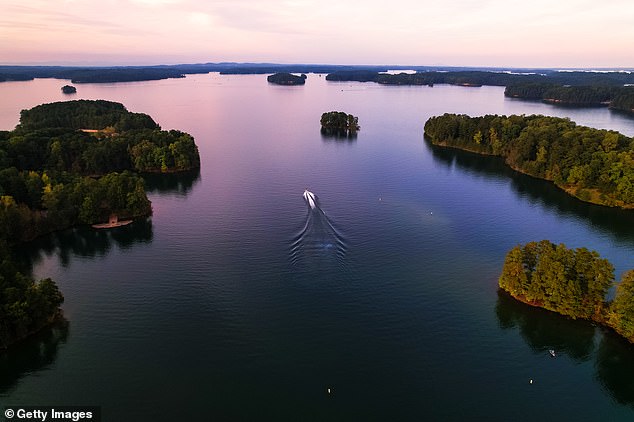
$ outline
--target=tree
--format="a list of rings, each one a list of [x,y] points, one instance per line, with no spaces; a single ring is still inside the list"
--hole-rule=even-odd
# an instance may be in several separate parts
[[[634,270],[629,270],[623,274],[620,282],[617,287],[615,297],[610,307],[609,323],[616,331],[625,337],[634,342]]]
[[[556,245],[547,240],[536,242],[530,242],[523,246],[517,246],[507,254],[498,285],[514,297],[531,304],[575,318],[600,319],[603,314],[605,296],[614,279],[614,268],[607,260],[600,258],[598,253],[584,248],[570,249],[563,244]]]
[[[320,121],[321,125],[322,133],[329,135],[354,135],[360,128],[358,124],[358,118],[350,114],[336,111],[330,111],[322,114]]]
[[[454,147],[475,152],[502,156],[510,167],[525,174],[551,181],[561,188],[583,200],[604,205],[626,208],[634,208],[634,140],[616,132],[579,126],[567,119],[542,116],[491,116],[471,117],[463,115],[446,114],[430,118],[425,124],[425,136],[432,144]]]

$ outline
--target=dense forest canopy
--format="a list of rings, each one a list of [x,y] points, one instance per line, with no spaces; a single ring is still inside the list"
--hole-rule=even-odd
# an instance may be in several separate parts
[[[634,140],[615,131],[601,130],[577,125],[568,119],[535,115],[529,116],[508,116],[488,115],[480,117],[471,117],[464,115],[446,114],[430,118],[425,125],[426,138],[436,145],[454,147],[478,153],[503,157],[508,165],[519,172],[551,181],[564,190],[582,200],[603,205],[634,209]]]
[[[31,132],[38,129],[53,128],[80,129],[89,129],[102,130],[108,127],[112,127],[120,131],[135,129],[160,129],[159,125],[155,123],[151,117],[145,114],[128,112],[122,104],[101,100],[77,100],[38,105],[28,110],[21,111],[19,124],[15,130],[19,132]]]
[[[55,315],[63,299],[54,283],[49,279],[36,282],[17,271],[11,263],[11,246],[34,238],[43,234],[80,224],[91,224],[106,221],[112,213],[121,218],[133,218],[151,214],[151,205],[145,192],[143,179],[136,173],[158,173],[184,171],[200,167],[198,150],[191,135],[178,131],[163,131],[148,115],[128,112],[122,104],[103,101],[80,100],[41,105],[22,112],[20,122],[14,131],[0,131],[0,348],[4,348],[50,321]]]
[[[628,86],[615,86],[607,85],[585,86],[562,86],[551,83],[517,83],[508,85],[505,87],[505,96],[515,98],[530,100],[539,100],[550,103],[572,106],[608,106],[612,109],[630,113],[634,113],[634,87]]]
[[[507,254],[499,281],[499,286],[517,299],[532,305],[541,307],[574,318],[589,319],[603,324],[612,328],[630,341],[634,343],[634,270],[630,270],[623,275],[617,288],[614,300],[610,302],[606,299],[607,292],[614,283],[614,268],[610,262],[601,258],[597,252],[583,248],[571,249],[562,244],[556,245],[547,240],[516,246]]]
[[[21,339],[38,330],[58,317],[60,313],[59,308],[63,302],[63,296],[53,281],[49,278],[36,281],[18,271],[11,261],[10,254],[5,243],[0,240],[0,351],[8,347],[17,340]]]

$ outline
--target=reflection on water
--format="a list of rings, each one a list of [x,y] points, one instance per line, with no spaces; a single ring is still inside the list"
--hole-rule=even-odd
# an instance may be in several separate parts
[[[543,309],[530,306],[517,301],[503,291],[498,291],[498,298],[495,309],[496,314],[499,324],[502,329],[518,328],[521,335],[535,353],[547,353],[549,349],[555,349],[558,355],[566,355],[579,362],[589,360],[595,348],[594,338],[595,334],[595,327],[587,321],[573,320]]]
[[[327,142],[330,141],[343,142],[341,143],[348,142],[352,143],[356,141],[358,134],[355,132],[349,132],[345,130],[340,131],[336,131],[328,130],[322,128],[320,131],[322,140]]]
[[[23,245],[18,246],[15,253],[20,269],[26,273],[31,273],[34,267],[47,256],[57,256],[62,267],[68,267],[74,257],[88,258],[105,256],[114,247],[125,250],[139,244],[150,244],[153,239],[153,227],[151,218],[137,220],[129,225],[111,229],[100,230],[85,226],[77,227],[43,236]],[[54,362],[60,344],[64,343],[68,336],[68,321],[62,320],[6,352],[0,354],[0,392],[8,391],[25,374],[44,369]],[[196,171],[178,174],[145,175],[146,191],[154,193],[186,196],[200,179],[200,171]]]
[[[611,331],[604,328],[598,329],[592,322],[581,320],[574,320],[540,308],[536,308],[517,301],[500,289],[495,310],[499,325],[503,329],[518,329],[521,336],[534,353],[546,354],[549,349],[555,349],[558,356],[566,356],[577,362],[584,362],[593,358],[597,379],[609,394],[620,403],[634,407],[634,361],[633,346]],[[598,331],[602,335],[599,345],[595,348],[595,335]]]
[[[180,173],[156,174],[144,174],[143,178],[145,182],[145,188],[147,193],[166,193],[175,194],[181,196],[186,196],[191,190],[200,180],[200,169],[196,169],[191,171]]]
[[[450,167],[456,166],[470,174],[480,175],[493,179],[507,179],[511,181],[512,188],[522,197],[547,208],[556,210],[558,214],[563,216],[570,215],[588,220],[592,225],[610,233],[617,239],[621,241],[634,241],[634,231],[630,230],[634,222],[634,213],[630,210],[624,210],[591,204],[578,200],[557,187],[553,183],[526,175],[513,170],[505,164],[502,158],[485,156],[450,148],[439,147],[426,142],[435,162]]]
[[[167,81],[121,84],[89,84],[81,89],[82,97],[121,101],[131,110],[150,114],[162,127],[179,128],[197,136],[203,162],[201,174],[146,176],[147,188],[156,210],[152,224],[136,235],[134,225],[100,233],[77,230],[43,239],[34,273],[53,276],[62,285],[73,333],[58,349],[57,361],[30,377],[28,366],[17,367],[22,374],[0,401],[29,402],[89,401],[109,408],[114,420],[195,420],[210,414],[221,420],[293,419],[356,420],[535,420],[599,420],[602,412],[610,420],[629,420],[632,410],[602,392],[602,386],[618,383],[591,379],[601,336],[590,339],[592,326],[549,315],[537,326],[523,321],[521,304],[499,309],[500,319],[512,328],[500,329],[495,315],[496,297],[490,276],[498,271],[505,252],[520,237],[546,237],[555,223],[565,241],[581,232],[589,238],[578,240],[625,266],[634,242],[617,245],[611,235],[629,236],[606,224],[606,235],[579,216],[591,209],[587,204],[569,206],[570,198],[550,185],[482,164],[491,161],[425,153],[420,128],[426,117],[449,112],[476,114],[547,113],[555,108],[503,100],[503,87],[484,87],[476,90],[447,86],[427,88],[356,85],[350,93],[317,77],[301,91],[270,89],[260,76],[222,77],[216,74]],[[315,123],[321,112],[335,107],[353,111],[366,123],[357,141],[319,137]],[[58,84],[39,79],[3,96],[16,123],[23,97],[34,105],[60,96]],[[326,216],[343,235],[347,247],[341,263],[330,237],[324,215],[311,215],[301,196],[304,187],[315,188]],[[575,112],[571,118],[633,133],[631,121],[612,120],[594,111]],[[527,393],[526,376],[544,379],[535,371],[558,371],[547,390],[540,381]],[[293,234],[299,234],[310,216],[313,225],[300,244],[296,264],[292,265]],[[539,186],[552,191],[557,203],[533,206],[529,202],[551,201]],[[550,359],[547,348],[556,348],[562,358]],[[560,323],[563,340],[549,326]],[[531,404],[541,404],[542,414],[533,413]],[[73,265],[60,266],[57,253]],[[554,219],[557,208],[570,215]],[[533,367],[531,358],[549,368]],[[44,87],[57,96],[48,100]]]
[[[100,230],[85,226],[75,228],[54,233],[37,239],[18,248],[17,256],[26,259],[25,265],[30,269],[44,257],[54,254],[59,257],[61,265],[65,267],[69,265],[73,256],[86,257],[104,256],[115,245],[121,249],[127,249],[138,243],[151,243],[153,236],[152,221],[149,217],[145,219],[138,220],[129,225],[111,229]]]
[[[8,391],[15,386],[23,375],[39,371],[44,370],[55,361],[60,346],[65,343],[68,337],[69,329],[69,324],[67,320],[62,319],[43,331],[27,339],[15,347],[9,352],[0,352],[0,391],[2,394]]]
[[[629,343],[611,331],[605,332],[598,348],[595,365],[597,378],[614,399],[620,403],[634,407],[634,361],[633,346]]]

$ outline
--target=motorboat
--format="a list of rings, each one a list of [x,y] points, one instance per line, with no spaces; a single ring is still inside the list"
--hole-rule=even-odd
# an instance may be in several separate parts
[[[304,190],[303,196],[304,198],[312,209],[314,209],[316,206],[316,199],[315,194],[310,191],[307,189]]]

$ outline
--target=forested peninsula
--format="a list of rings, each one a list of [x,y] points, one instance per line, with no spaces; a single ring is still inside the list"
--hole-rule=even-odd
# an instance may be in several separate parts
[[[470,117],[465,115],[445,114],[428,119],[425,125],[425,136],[432,144],[456,148],[481,154],[502,157],[511,168],[534,177],[552,181],[555,185],[581,200],[597,204],[628,209],[634,208],[634,140],[615,131],[601,130],[577,125],[568,119],[537,115],[525,116],[508,116],[488,115],[480,117]]]
[[[615,279],[613,266],[609,261],[601,258],[597,252],[585,248],[569,249],[563,244],[556,245],[547,240],[515,246],[507,255],[499,281],[499,287],[516,299],[528,304],[550,310],[575,319],[579,318],[594,321],[614,330],[634,344],[634,270],[629,270],[623,274],[612,301],[607,301],[606,296]]]
[[[456,71],[419,71],[412,73],[389,74],[370,69],[354,69],[350,70],[340,70],[327,75],[326,79],[330,81],[346,81],[373,82],[386,85],[422,85],[447,84],[471,87],[487,85],[492,86],[506,86],[504,96],[526,100],[538,100],[553,104],[569,106],[608,106],[612,109],[634,114],[634,75],[630,72],[561,72],[546,70],[514,73],[505,71],[470,70]]]
[[[12,258],[12,246],[47,233],[77,225],[104,222],[113,214],[125,219],[146,216],[151,213],[151,205],[145,193],[143,180],[138,173],[159,173],[185,171],[201,166],[198,150],[191,135],[178,131],[164,131],[146,114],[128,112],[122,104],[104,101],[79,100],[41,105],[21,112],[20,123],[13,131],[0,131],[0,349],[4,349],[46,325],[58,316],[63,297],[54,282],[49,279],[35,281],[19,271]]]

